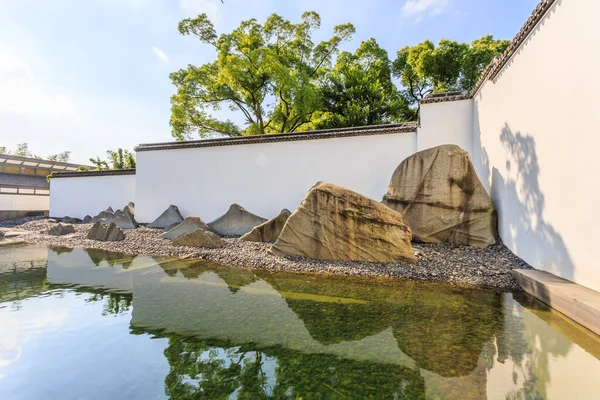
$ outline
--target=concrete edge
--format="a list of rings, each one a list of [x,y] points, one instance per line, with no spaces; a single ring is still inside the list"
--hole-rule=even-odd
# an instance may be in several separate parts
[[[598,335],[600,335],[600,293],[577,284],[544,271],[534,270],[517,269],[510,271],[516,279],[523,290]]]

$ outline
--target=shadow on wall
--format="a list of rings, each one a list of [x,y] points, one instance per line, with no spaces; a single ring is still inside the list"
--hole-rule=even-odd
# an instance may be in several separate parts
[[[516,254],[534,267],[553,273],[567,279],[572,280],[574,267],[564,242],[562,238],[551,225],[544,220],[543,213],[545,199],[539,183],[540,170],[537,157],[535,140],[532,136],[524,135],[519,132],[513,133],[508,124],[505,124],[500,135],[500,141],[506,151],[506,163],[507,177],[504,177],[496,167],[492,167],[491,186],[491,197],[498,211],[499,221],[499,232],[506,246]],[[490,163],[486,150],[482,148],[482,162],[485,169],[489,172]]]

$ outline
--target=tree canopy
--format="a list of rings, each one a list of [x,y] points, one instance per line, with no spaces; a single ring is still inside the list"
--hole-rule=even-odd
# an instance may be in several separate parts
[[[436,45],[430,39],[411,47],[407,46],[398,51],[392,66],[393,75],[400,80],[403,87],[403,97],[414,107],[418,107],[418,101],[429,94],[442,92],[470,90],[475,86],[483,70],[493,59],[497,55],[501,54],[508,46],[510,42],[506,40],[495,40],[492,35],[487,35],[469,44],[443,39]]]
[[[276,14],[271,15],[262,25],[254,19],[242,22],[232,33],[217,35],[214,26],[204,13],[193,19],[185,19],[179,23],[179,33],[195,36],[203,43],[214,47],[217,60],[197,67],[192,65],[171,74],[171,80],[178,92],[171,98],[172,110],[171,123],[173,136],[181,140],[192,137],[195,132],[204,135],[212,132],[230,136],[292,132],[311,125],[321,109],[321,95],[318,82],[327,73],[332,57],[337,53],[341,43],[350,39],[355,30],[351,24],[337,25],[329,39],[316,44],[312,41],[312,34],[321,26],[320,16],[314,12],[307,12],[302,15],[301,22],[294,24]],[[227,107],[242,114],[246,125],[242,128],[229,120],[219,120],[211,112]]]

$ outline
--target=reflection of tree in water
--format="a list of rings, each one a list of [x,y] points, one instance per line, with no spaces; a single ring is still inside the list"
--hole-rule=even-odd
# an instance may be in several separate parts
[[[547,398],[546,388],[551,381],[549,370],[549,356],[564,357],[569,353],[572,342],[560,333],[551,328],[542,320],[527,311],[518,313],[505,309],[505,327],[502,333],[497,337],[498,351],[498,361],[503,363],[507,360],[513,361],[513,376],[515,381],[521,378],[523,382],[522,388],[506,397],[509,399],[534,398]],[[515,294],[516,300],[521,304],[530,308],[548,310],[547,306],[525,294]]]
[[[48,284],[46,278],[46,266],[40,267],[33,262],[29,263],[13,263],[13,268],[3,273],[0,273],[0,302],[4,302],[21,300],[38,295],[42,292],[48,289]],[[14,309],[20,309],[20,305],[16,304]]]
[[[89,248],[85,250],[86,252],[94,264],[94,265],[99,266],[102,261],[106,261],[109,266],[113,266],[118,265],[122,266],[124,269],[128,269],[132,264],[133,260],[138,256],[136,255],[126,255],[122,254],[98,249]]]
[[[132,305],[133,295],[129,293],[108,293],[103,291],[87,289],[77,289],[77,292],[89,293],[90,295],[85,301],[90,303],[97,302],[104,302],[102,316],[114,315],[114,316],[127,314],[131,309]]]
[[[326,354],[307,354],[275,346],[262,348],[256,345],[233,346],[227,343],[215,341],[202,341],[175,335],[169,337],[169,346],[164,352],[170,366],[170,371],[165,380],[166,393],[174,399],[210,398],[215,399],[228,398],[235,393],[236,397],[242,399],[350,398],[408,398],[415,399],[424,398],[424,382],[418,371],[399,366],[349,360]]]

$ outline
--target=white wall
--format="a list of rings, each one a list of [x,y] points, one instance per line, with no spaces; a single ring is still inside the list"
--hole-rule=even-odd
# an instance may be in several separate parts
[[[283,208],[294,210],[317,181],[327,181],[353,190],[378,200],[386,193],[392,173],[402,160],[416,151],[416,133],[399,133],[394,134],[314,140],[153,151],[142,151],[137,153],[136,218],[141,223],[151,222],[171,204],[177,205],[184,216],[197,215],[208,223],[226,212],[232,203],[238,203],[248,210],[265,218],[273,217]]]
[[[115,210],[123,207],[135,199],[135,175],[118,175],[112,176],[68,177],[51,179],[50,188],[50,217],[61,217],[68,216],[78,218],[82,218],[86,215],[94,216],[110,206]]]
[[[0,211],[47,211],[49,208],[49,196],[24,195],[10,194],[0,194]]]
[[[456,144],[471,154],[472,147],[473,99],[467,100],[451,101],[421,104],[420,115],[420,127],[418,128],[417,145],[417,150],[419,151],[445,144]]]
[[[600,80],[595,78],[600,70],[600,53],[594,50],[600,41],[597,18],[600,13],[600,2],[596,0],[558,0],[528,39],[493,81],[487,81],[475,97],[473,155],[480,178],[488,186],[499,213],[499,231],[504,242],[516,254],[532,265],[600,292],[600,267],[595,250],[597,243],[597,228],[600,224],[600,179],[600,158],[597,151],[600,146]]]

